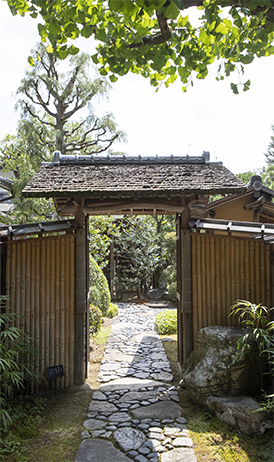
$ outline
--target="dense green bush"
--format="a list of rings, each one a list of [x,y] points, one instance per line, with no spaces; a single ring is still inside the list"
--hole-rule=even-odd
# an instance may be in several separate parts
[[[168,297],[172,302],[176,302],[177,300],[177,282],[172,282],[172,283],[168,285]]]
[[[111,302],[111,298],[108,283],[106,278],[101,269],[94,259],[94,258],[90,256],[90,280],[89,295],[90,303],[97,306],[101,311],[104,317],[106,314],[109,306]]]
[[[162,335],[169,334],[173,334],[177,332],[177,310],[165,310],[157,314],[156,319],[157,320],[155,320],[158,333]]]
[[[112,318],[116,316],[118,313],[118,309],[117,305],[113,304],[115,303],[110,303],[110,305],[107,311],[106,315],[108,318]]]
[[[93,335],[94,335],[100,330],[102,322],[102,313],[100,309],[95,305],[91,304],[90,306],[89,313],[89,324],[90,334]]]

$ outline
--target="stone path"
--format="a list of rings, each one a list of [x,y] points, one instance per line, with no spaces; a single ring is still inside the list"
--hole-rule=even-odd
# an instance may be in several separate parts
[[[102,384],[93,394],[82,434],[83,440],[74,462],[197,462],[192,448],[193,444],[186,428],[186,421],[181,414],[181,409],[178,403],[179,398],[176,388],[171,386],[172,376],[168,360],[161,342],[155,331],[155,316],[159,310],[152,309],[143,305],[120,303],[119,308],[119,314],[113,321],[111,333],[108,338],[104,356],[98,376],[99,380]]]

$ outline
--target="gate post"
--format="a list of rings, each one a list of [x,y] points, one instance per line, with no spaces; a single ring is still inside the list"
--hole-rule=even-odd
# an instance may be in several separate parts
[[[86,331],[87,305],[87,301],[88,297],[87,292],[87,239],[84,215],[81,208],[78,213],[77,221],[81,228],[76,230],[75,262],[75,339],[74,362],[74,383],[80,385],[84,383],[86,374],[85,365],[86,341],[86,337],[88,334]]]
[[[191,262],[192,258],[191,247],[191,232],[187,224],[188,214],[186,209],[183,213],[186,216],[180,215],[177,218],[177,281],[178,287],[177,291],[178,323],[178,357],[179,365],[182,366],[193,350],[193,336],[192,303],[192,275]]]

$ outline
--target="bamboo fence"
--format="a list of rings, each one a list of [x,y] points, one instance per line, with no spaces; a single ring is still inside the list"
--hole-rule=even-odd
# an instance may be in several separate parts
[[[75,288],[75,235],[64,235],[51,237],[28,239],[20,241],[11,241],[7,243],[6,258],[6,293],[9,298],[10,311],[22,315],[16,318],[15,324],[32,338],[31,343],[40,353],[36,360],[38,369],[43,378],[40,384],[34,382],[30,387],[32,391],[40,391],[61,388],[66,388],[74,384],[74,343],[75,339],[74,326]],[[47,367],[62,365],[64,370],[64,377],[47,380]]]
[[[192,293],[193,315],[193,329],[194,347],[197,333],[202,327],[215,325],[226,326],[237,326],[237,320],[229,315],[232,306],[237,299],[245,300],[271,307],[271,280],[270,245],[265,244],[263,240],[246,239],[221,236],[205,233],[192,233]]]

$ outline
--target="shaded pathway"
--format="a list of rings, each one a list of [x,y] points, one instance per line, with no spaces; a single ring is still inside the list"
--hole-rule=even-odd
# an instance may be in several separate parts
[[[179,404],[179,398],[176,388],[171,386],[172,376],[169,364],[161,341],[155,331],[155,317],[158,311],[142,305],[120,303],[119,308],[119,314],[113,321],[111,332],[108,338],[104,356],[98,376],[99,381],[103,384],[93,394],[82,434],[83,440],[74,462],[124,462],[128,461],[145,462],[196,462],[191,440],[188,434]]]

